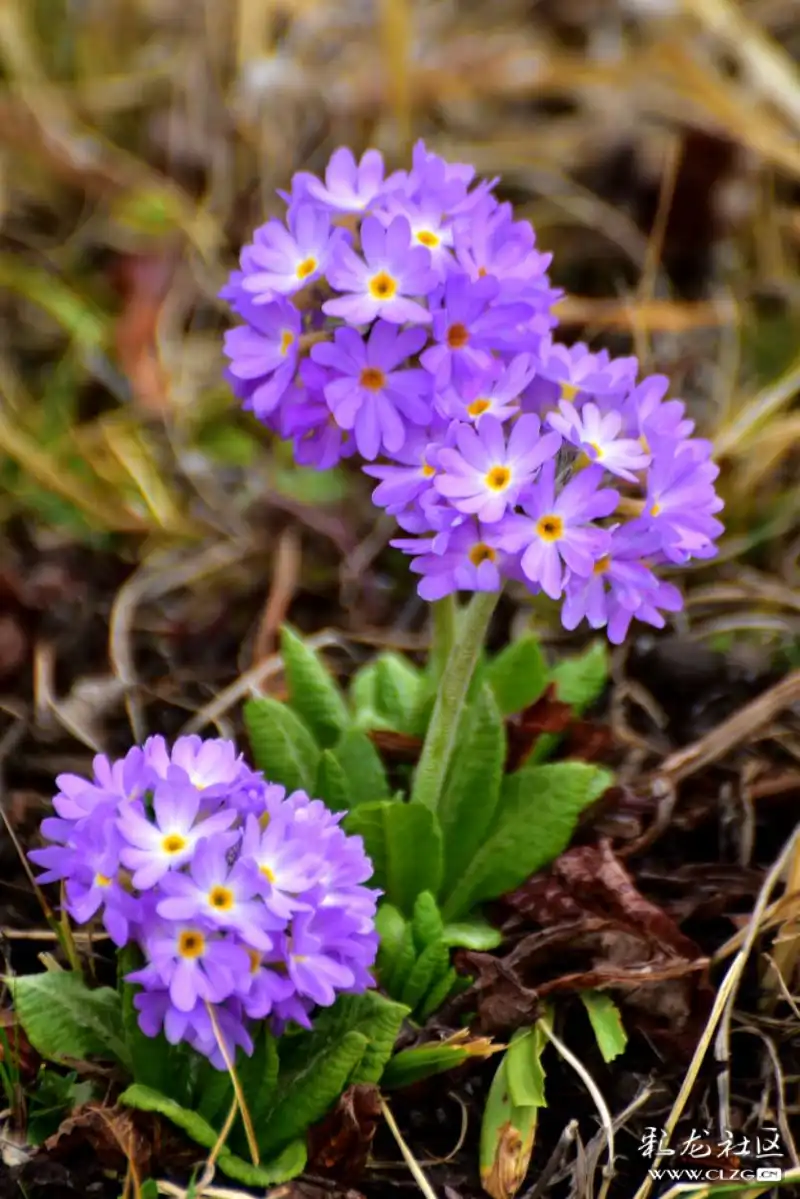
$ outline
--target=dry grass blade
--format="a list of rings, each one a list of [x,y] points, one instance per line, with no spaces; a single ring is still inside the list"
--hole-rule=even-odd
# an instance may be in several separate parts
[[[417,1185],[426,1199],[437,1199],[436,1193],[429,1182],[419,1163],[414,1157],[409,1147],[402,1136],[392,1113],[385,1099],[381,1096],[380,1103],[381,1111],[407,1165]]]

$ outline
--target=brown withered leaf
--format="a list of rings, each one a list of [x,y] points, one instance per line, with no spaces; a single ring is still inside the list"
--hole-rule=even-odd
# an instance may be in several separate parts
[[[0,1027],[4,1033],[0,1040],[0,1062],[7,1066],[11,1065],[12,1078],[17,1072],[23,1085],[35,1079],[41,1062],[41,1057],[31,1044],[15,1013],[9,1009],[0,1010]],[[10,1063],[6,1059],[10,1057]]]
[[[117,1106],[105,1107],[97,1103],[90,1103],[77,1108],[44,1143],[40,1150],[51,1160],[66,1161],[74,1154],[83,1153],[88,1145],[104,1169],[124,1172],[131,1162],[140,1177],[147,1177],[155,1150],[154,1137],[155,1120],[146,1114]]]
[[[507,773],[514,772],[525,763],[539,737],[544,734],[561,734],[568,728],[574,719],[574,714],[570,705],[557,700],[555,684],[550,684],[539,699],[506,722],[506,728],[508,739],[508,749],[505,768]]]
[[[303,1180],[295,1180],[270,1190],[268,1199],[365,1199],[360,1191],[352,1189],[342,1189],[333,1185],[324,1185],[324,1181],[314,1182]]]
[[[326,1118],[309,1131],[309,1162],[312,1169],[321,1174],[335,1173],[337,1180],[347,1182],[360,1176],[366,1165],[372,1143],[381,1115],[379,1091],[376,1086],[369,1084],[357,1084],[347,1089],[340,1097],[336,1106]]]
[[[417,764],[422,748],[422,739],[410,735],[390,730],[369,730],[368,736],[386,763],[409,764]]]
[[[173,250],[169,253],[131,254],[120,257],[116,273],[117,285],[123,297],[124,307],[116,323],[115,340],[118,358],[131,386],[135,399],[145,413],[161,416],[169,407],[169,383],[159,355],[157,333],[161,308],[172,284],[178,262],[178,255]]]
[[[515,913],[506,924],[507,936],[526,932],[502,959],[483,953],[461,953],[459,967],[478,976],[472,988],[457,999],[459,1010],[478,1010],[482,1031],[499,1034],[531,1022],[542,999],[555,992],[575,992],[592,987],[614,987],[622,1003],[637,1010],[637,1022],[656,1038],[680,1039],[691,1050],[692,1024],[706,1015],[712,994],[706,978],[708,962],[697,945],[685,935],[665,911],[642,895],[606,840],[597,845],[574,845],[544,873],[533,878],[502,901]]]

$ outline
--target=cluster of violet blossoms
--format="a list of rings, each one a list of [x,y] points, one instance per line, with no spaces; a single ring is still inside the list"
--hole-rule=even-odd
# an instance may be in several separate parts
[[[369,149],[358,162],[346,147],[333,153],[323,180],[305,171],[294,175],[285,220],[273,219],[257,230],[221,295],[244,322],[226,334],[227,376],[243,404],[278,435],[292,441],[297,462],[325,469],[356,453],[379,483],[372,497],[411,536],[392,542],[411,557],[421,596],[433,601],[456,591],[497,591],[508,577],[562,602],[562,622],[571,630],[583,620],[622,642],[633,618],[658,627],[683,604],[677,588],[657,578],[654,568],[713,556],[721,528],[710,442],[696,438],[682,402],[664,399],[669,380],[659,375],[637,380],[638,360],[554,341],[556,292],[547,275],[550,256],[538,250],[533,229],[492,193],[497,180],[476,182],[473,167],[445,162],[419,142],[410,168],[386,176],[381,154]]]
[[[220,1041],[232,1060],[238,1047],[251,1054],[250,1022],[269,1018],[276,1032],[291,1020],[307,1028],[314,1005],[330,1006],[340,992],[358,993],[374,985],[370,973],[379,943],[373,924],[379,892],[363,886],[373,871],[360,837],[346,835],[339,825],[342,817],[300,791],[289,794],[246,765],[230,740],[179,737],[171,751],[163,737],[154,736],[116,761],[96,756],[91,781],[70,773],[57,777],[56,816],[43,820],[42,833],[52,844],[29,855],[44,871],[38,882],[64,881],[66,911],[80,925],[99,915],[115,945],[138,944],[146,964],[126,977],[143,988],[133,997],[141,1029],[151,1037],[163,1030],[169,1042],[186,1041],[221,1069],[226,1067]]]

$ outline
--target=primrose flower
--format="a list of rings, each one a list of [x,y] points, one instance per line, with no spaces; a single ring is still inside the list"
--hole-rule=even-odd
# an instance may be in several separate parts
[[[289,295],[300,290],[316,280],[325,271],[332,256],[348,239],[344,229],[332,229],[329,216],[311,204],[300,204],[289,214],[289,229],[278,219],[271,220],[256,233],[254,242],[243,255],[241,288],[252,295],[255,304],[266,304],[281,295]]]
[[[324,342],[312,348],[311,359],[329,369],[331,378],[324,388],[325,397],[336,422],[343,430],[352,430],[358,452],[369,461],[374,460],[383,446],[387,453],[396,453],[405,443],[407,428],[406,421],[418,426],[428,424],[431,415],[430,378],[423,369],[397,369],[425,345],[426,335],[419,327],[399,331],[398,327],[382,320],[377,320],[366,341],[353,329],[345,327],[335,330],[333,342]]]
[[[367,324],[377,317],[396,324],[430,322],[431,316],[424,306],[409,296],[424,295],[436,284],[436,276],[432,270],[429,251],[421,245],[412,246],[410,224],[405,216],[397,216],[386,229],[375,217],[366,217],[361,228],[362,259],[345,243],[339,242],[327,275],[329,283],[337,291],[348,293],[323,304],[322,311],[329,316],[339,317],[354,325]]]
[[[147,966],[126,976],[128,981],[166,987],[171,1003],[179,1012],[190,1013],[199,1001],[218,1003],[235,994],[237,979],[245,977],[249,970],[249,958],[243,948],[210,928],[201,919],[181,924],[171,924],[156,928],[146,937],[145,947],[149,961]]]
[[[352,456],[377,483],[372,496],[406,535],[393,543],[410,557],[420,596],[429,599],[455,591],[494,590],[507,578],[562,600],[562,622],[572,629],[576,620],[607,628],[611,640],[626,634],[631,618],[659,627],[676,607],[677,591],[658,579],[658,568],[713,556],[722,527],[709,444],[698,438],[683,401],[667,398],[668,380],[659,374],[639,379],[637,359],[561,339],[556,307],[563,294],[549,278],[551,254],[538,245],[535,230],[494,193],[498,179],[479,179],[472,164],[446,161],[420,140],[413,148],[410,167],[387,175],[382,156],[370,149],[358,160],[346,147],[334,152],[321,179],[306,171],[297,173],[286,195],[288,227],[273,221],[257,231],[222,293],[240,324],[226,339],[227,377],[238,399],[272,431],[291,442],[297,463],[325,470]],[[313,259],[312,283],[296,301],[301,254]],[[275,1021],[306,1003],[293,996],[275,1005]]]
[[[495,417],[485,416],[478,427],[462,426],[456,433],[456,449],[442,449],[438,456],[439,471],[434,481],[435,489],[461,512],[475,515],[486,524],[499,520],[507,510],[515,504],[545,461],[554,457],[561,443],[560,434],[552,432],[540,436],[540,423],[537,417],[528,414],[513,425],[506,443],[503,425]]]
[[[580,576],[590,576],[596,563],[607,551],[610,534],[592,523],[599,517],[608,517],[617,506],[619,494],[611,489],[598,489],[603,473],[600,467],[589,467],[579,473],[557,494],[555,484],[555,463],[551,460],[543,467],[539,480],[528,489],[522,505],[526,516],[509,518],[503,538],[503,546],[511,552],[522,551],[520,566],[524,576],[555,600],[562,594],[565,568]]]

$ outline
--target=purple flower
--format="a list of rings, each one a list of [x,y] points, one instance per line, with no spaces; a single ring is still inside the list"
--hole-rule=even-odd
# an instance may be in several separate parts
[[[250,782],[254,773],[244,762],[243,758],[231,741],[221,738],[204,739],[196,735],[178,737],[171,750],[163,736],[157,735],[146,739],[143,748],[144,759],[159,779],[178,778],[189,783],[196,789],[205,793],[205,799],[227,795],[240,786],[243,780]],[[176,767],[182,774],[176,774]]]
[[[419,501],[425,494],[433,491],[433,479],[436,473],[436,458],[443,445],[448,443],[448,421],[434,418],[429,429],[422,430],[414,429],[409,430],[402,448],[393,454],[394,461],[390,464],[364,467],[364,473],[382,480],[372,493],[373,502],[393,515],[397,514],[409,505]]]
[[[162,782],[156,785],[153,800],[153,821],[149,819],[145,806],[139,800],[127,806],[117,819],[117,826],[126,844],[120,852],[121,862],[133,872],[133,885],[140,890],[152,887],[169,871],[181,866],[191,858],[200,839],[214,834],[226,849],[235,843],[238,834],[227,831],[237,818],[235,809],[223,810],[204,819],[198,819],[201,803],[201,794],[193,785]]]
[[[422,576],[417,591],[424,600],[434,601],[459,591],[497,591],[501,588],[504,575],[503,567],[508,556],[501,547],[503,522],[482,526],[474,520],[469,520],[450,533],[443,551],[435,552],[433,538],[396,539],[390,544],[414,556],[409,569]]]
[[[290,810],[285,810],[272,818],[263,831],[254,816],[247,817],[241,848],[241,861],[253,863],[259,873],[259,889],[268,910],[281,919],[288,920],[297,911],[308,908],[302,897],[302,893],[314,886],[320,873],[321,860],[312,840],[299,836],[293,822]]]
[[[376,149],[366,150],[358,164],[350,148],[340,147],[332,154],[325,172],[325,184],[310,172],[298,172],[293,179],[299,191],[332,211],[340,213],[359,213],[369,208],[387,187],[391,187],[391,178],[384,183],[384,164],[382,155]]]
[[[221,1038],[229,1060],[234,1060],[237,1048],[241,1048],[250,1056],[253,1051],[253,1042],[242,1020],[242,1005],[237,999],[230,999],[214,1008],[215,1028],[204,1001],[199,1000],[189,1012],[181,1011],[172,1004],[168,990],[140,991],[134,998],[134,1005],[138,1012],[138,1022],[145,1035],[155,1038],[162,1029],[168,1042],[174,1045],[184,1041],[208,1058],[218,1071],[228,1070],[219,1042]]]
[[[579,410],[572,402],[562,400],[559,405],[559,412],[549,414],[548,423],[568,441],[586,454],[589,460],[598,464],[611,473],[632,482],[637,482],[637,473],[645,469],[650,461],[650,455],[644,451],[639,440],[617,437],[623,425],[623,414],[616,410],[603,414],[596,404],[587,401]]]
[[[342,430],[324,397],[324,389],[330,380],[330,373],[314,361],[307,359],[301,363],[300,375],[302,386],[293,387],[287,395],[281,410],[280,429],[282,436],[293,439],[295,460],[299,465],[313,467],[319,470],[328,470],[356,451],[352,433]]]
[[[165,897],[158,902],[156,909],[158,915],[169,920],[188,921],[200,919],[208,925],[237,932],[247,944],[263,952],[271,950],[273,942],[268,930],[274,931],[283,927],[282,922],[274,918],[262,902],[256,898],[260,889],[258,871],[252,863],[240,859],[231,866],[224,846],[214,838],[200,841],[189,867],[189,874],[169,873],[161,882],[161,892]]]
[[[491,368],[493,351],[523,349],[524,331],[521,327],[531,316],[531,307],[526,304],[501,304],[491,307],[500,289],[495,279],[485,278],[472,282],[459,275],[450,277],[441,291],[439,307],[434,309],[432,332],[436,344],[424,351],[420,358],[421,363],[434,377],[437,388],[445,387],[452,379],[457,386],[473,374]]]
[[[229,998],[236,991],[238,979],[249,977],[249,958],[244,948],[199,921],[182,924],[165,924],[154,929],[145,939],[145,949],[149,960],[145,967],[126,976],[128,981],[141,983],[147,989],[167,988],[171,1004],[181,1012],[190,1013],[199,1000],[215,1004]]]
[[[431,417],[430,376],[422,369],[396,369],[405,361],[420,350],[426,341],[426,334],[417,327],[400,332],[396,326],[379,319],[372,328],[366,341],[352,328],[340,328],[335,331],[333,342],[320,343],[312,348],[311,358],[331,370],[330,380],[324,387],[325,397],[338,426],[348,431],[352,430],[358,451],[366,460],[374,460],[383,446],[387,453],[397,453],[406,441],[406,420],[418,426],[428,423]]]
[[[581,471],[558,493],[555,484],[555,464],[551,459],[543,466],[539,480],[529,488],[523,502],[525,517],[509,517],[501,543],[510,553],[523,551],[520,564],[523,575],[553,599],[559,598],[563,590],[565,565],[573,574],[590,576],[596,562],[606,553],[610,533],[592,524],[596,519],[609,516],[617,506],[619,494],[611,489],[598,489],[603,473],[602,468],[591,466]]]
[[[477,428],[463,426],[456,431],[456,449],[443,448],[438,455],[439,472],[433,481],[436,490],[462,512],[475,515],[486,524],[499,520],[518,500],[522,491],[530,485],[542,464],[557,453],[561,440],[559,433],[540,434],[540,421],[534,416],[524,416],[512,424],[507,444],[503,425],[493,417],[485,416]]]
[[[272,412],[285,394],[292,381],[297,366],[299,337],[301,333],[300,314],[292,304],[282,299],[254,309],[249,323],[227,331],[224,341],[224,352],[230,360],[229,371],[234,378],[253,385],[248,394],[245,406],[253,411],[260,419]]]
[[[343,229],[331,230],[329,215],[310,204],[299,204],[289,215],[289,230],[281,221],[273,219],[256,231],[254,242],[241,257],[244,276],[241,281],[242,290],[253,295],[255,304],[266,304],[281,295],[290,295],[311,283],[327,270],[332,255],[346,244],[347,234]]]
[[[329,1006],[334,1003],[337,991],[347,991],[355,986],[355,975],[352,969],[340,961],[337,956],[326,946],[324,923],[315,913],[300,913],[294,917],[291,928],[290,945],[287,957],[288,973],[299,995],[305,997],[322,1006]]]
[[[656,578],[645,558],[658,549],[658,538],[645,529],[628,526],[611,531],[606,553],[595,561],[592,573],[587,576],[571,575],[567,580],[561,621],[568,630],[575,629],[584,618],[594,630],[607,626],[609,639],[614,644],[622,644],[633,618],[660,628],[664,626],[664,619],[659,610],[678,611],[682,608],[682,598],[677,588]]]
[[[712,485],[720,470],[708,457],[710,447],[697,440],[677,443],[668,440],[663,443],[653,443],[653,460],[648,476],[645,517],[661,539],[661,550],[670,561],[681,563],[692,557],[710,557],[716,552],[713,542],[724,529],[714,515],[724,506]]]
[[[445,416],[463,421],[478,422],[487,414],[503,422],[520,413],[520,396],[534,373],[529,355],[522,353],[514,356],[506,367],[500,360],[494,360],[486,370],[469,377],[458,389],[451,387],[437,395],[436,400],[441,412]]]
[[[464,219],[457,222],[454,245],[458,264],[472,281],[487,276],[499,281],[503,298],[525,299],[534,303],[538,312],[546,313],[562,293],[551,288],[546,271],[553,256],[536,250],[534,231],[528,221],[513,222],[510,204],[496,205],[489,200],[480,205]]]
[[[349,294],[324,302],[322,309],[327,315],[339,317],[354,325],[367,324],[378,316],[394,324],[415,323],[429,323],[430,315],[423,305],[407,297],[415,295],[425,296],[436,285],[436,276],[430,265],[431,260],[428,250],[419,245],[412,247],[410,224],[405,216],[397,216],[386,229],[374,216],[365,218],[361,226],[361,241],[364,261],[344,242],[338,244],[327,275],[328,281],[335,290]]]
[[[556,404],[559,398],[571,401],[579,397],[621,401],[634,385],[638,364],[635,357],[612,359],[605,350],[592,354],[582,342],[569,347],[554,342],[551,334],[546,334],[535,351],[536,376],[526,391],[522,409],[541,413]]]

